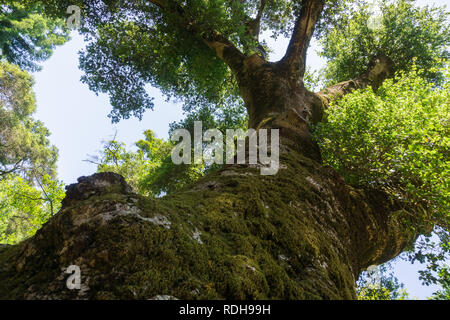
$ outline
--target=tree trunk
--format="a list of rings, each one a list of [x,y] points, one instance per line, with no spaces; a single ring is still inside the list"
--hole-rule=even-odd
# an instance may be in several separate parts
[[[166,295],[180,299],[355,299],[355,281],[364,268],[392,259],[418,236],[409,229],[411,215],[401,206],[391,201],[381,192],[356,189],[347,185],[333,169],[321,165],[320,153],[308,130],[308,123],[320,120],[324,104],[322,97],[306,90],[301,81],[290,77],[280,65],[267,63],[256,55],[246,59],[237,77],[250,117],[250,128],[280,128],[280,169],[275,176],[261,176],[257,166],[231,165],[198,181],[191,189],[158,199],[150,199],[132,193],[121,176],[111,173],[102,173],[79,179],[79,183],[69,186],[62,208],[34,237],[14,246],[0,247],[0,298],[53,299],[149,299]],[[81,290],[68,290],[66,268],[76,264],[81,270]]]

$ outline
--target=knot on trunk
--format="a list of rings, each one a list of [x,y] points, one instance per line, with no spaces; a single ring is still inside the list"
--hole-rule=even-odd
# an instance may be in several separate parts
[[[63,205],[67,205],[73,201],[83,200],[87,199],[93,195],[96,195],[104,193],[131,193],[132,191],[131,187],[127,184],[125,180],[121,175],[111,172],[104,172],[100,173],[96,173],[90,176],[83,176],[77,179],[78,183],[66,186],[66,196],[62,203]]]

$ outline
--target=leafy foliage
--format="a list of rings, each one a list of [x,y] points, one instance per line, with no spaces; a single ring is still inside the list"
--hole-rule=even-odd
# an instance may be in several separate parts
[[[367,66],[372,58],[380,54],[387,56],[393,61],[394,72],[402,70],[406,71],[410,69],[413,58],[417,58],[416,63],[417,67],[424,70],[423,77],[433,82],[438,82],[442,76],[438,68],[443,65],[443,61],[450,57],[448,49],[450,44],[450,26],[448,18],[449,13],[442,8],[428,6],[421,8],[414,5],[414,0],[381,0],[377,2],[380,11],[378,15],[371,8],[366,1],[359,2],[343,14],[347,19],[341,19],[334,28],[326,30],[320,42],[323,47],[321,55],[328,59],[325,75],[329,82],[335,83],[355,78],[366,71]]]
[[[136,142],[137,151],[131,151],[127,150],[125,144],[119,142],[114,139],[104,143],[104,147],[99,156],[92,157],[90,161],[98,164],[98,172],[113,172],[123,175],[134,191],[144,195],[159,196],[160,194],[169,192],[183,187],[185,183],[192,182],[200,173],[193,167],[186,170],[186,168],[181,169],[174,165],[171,160],[170,154],[173,143],[156,138],[151,130],[144,131],[145,138]]]
[[[141,118],[146,109],[153,109],[153,98],[148,95],[146,88],[148,84],[158,88],[169,98],[175,98],[184,102],[186,109],[197,107],[236,107],[242,102],[233,74],[203,41],[200,36],[213,32],[224,36],[245,54],[261,54],[261,46],[270,51],[266,44],[258,41],[258,36],[264,32],[276,38],[281,35],[289,36],[301,7],[301,0],[277,1],[252,0],[244,1],[216,1],[193,0],[181,2],[166,1],[167,9],[161,10],[157,5],[143,1],[39,1],[45,8],[46,13],[63,18],[67,7],[74,4],[80,6],[83,18],[81,31],[90,42],[80,58],[80,68],[86,72],[81,79],[96,93],[109,92],[113,109],[109,116],[114,122],[134,116]],[[316,36],[321,39],[324,48],[322,55],[329,60],[326,77],[331,83],[353,78],[364,72],[371,58],[383,52],[394,61],[395,71],[408,69],[413,57],[418,57],[418,66],[429,72],[431,66],[436,65],[436,58],[448,58],[449,30],[446,12],[437,8],[415,8],[413,0],[379,1],[382,13],[380,28],[370,28],[367,23],[372,14],[366,1],[359,2],[327,0],[316,29]],[[439,75],[432,72],[426,76],[435,80]],[[178,17],[181,11],[185,19]],[[260,12],[260,20],[254,20]],[[28,0],[33,4],[39,2]]]
[[[442,286],[442,289],[434,293],[431,299],[438,300],[450,300],[450,270],[448,265],[447,265],[439,269],[438,275],[439,277],[438,283]]]
[[[145,86],[148,83],[158,88],[169,97],[173,96],[183,100],[187,106],[214,104],[233,103],[238,100],[238,93],[230,72],[226,66],[215,56],[211,50],[187,32],[177,28],[172,24],[163,23],[154,25],[150,22],[142,21],[125,21],[118,19],[99,28],[96,41],[90,43],[80,59],[80,66],[86,72],[82,79],[95,92],[109,92],[113,109],[110,116],[115,123],[121,118],[127,118],[133,115],[140,118],[146,108],[153,108],[152,98],[146,93]],[[147,14],[155,15],[154,19],[162,19],[159,14],[152,11]],[[180,37],[191,39],[188,41],[180,41]]]
[[[40,121],[35,120],[31,117],[35,110],[35,99],[32,91],[33,79],[29,74],[21,70],[16,66],[6,62],[0,62],[0,180],[5,174],[16,173],[30,180],[35,174],[46,173],[54,176],[56,168],[57,152],[56,147],[50,145],[48,138],[50,134]]]
[[[367,272],[363,272],[357,282],[357,295],[359,300],[409,300],[409,293],[404,289],[404,285],[398,281],[392,271],[392,266],[389,262],[376,267],[376,276]]]
[[[0,179],[0,243],[15,244],[31,236],[55,213],[59,210],[60,204],[65,194],[62,183],[53,180],[48,174],[38,178],[34,181],[38,186],[16,175],[10,175],[5,179]]]
[[[151,130],[144,131],[145,138],[136,142],[137,151],[133,151],[127,150],[125,144],[115,140],[111,140],[104,143],[104,147],[99,156],[92,157],[89,161],[98,164],[98,172],[113,172],[123,175],[134,191],[143,195],[149,195],[155,197],[178,190],[198,179],[203,173],[203,167],[194,165],[174,165],[171,159],[170,153],[173,146],[172,142],[156,138]]]
[[[349,183],[367,188],[383,188],[393,197],[399,198],[410,204],[426,205],[427,215],[421,218],[423,224],[435,224],[441,227],[434,230],[440,239],[439,243],[430,242],[429,235],[416,244],[416,248],[409,253],[411,261],[417,260],[428,265],[427,270],[421,271],[420,278],[428,285],[432,283],[446,284],[445,269],[442,264],[449,256],[448,234],[449,220],[449,184],[450,179],[449,148],[450,97],[448,69],[442,71],[446,79],[442,86],[434,86],[424,79],[424,75],[414,67],[407,73],[399,73],[394,79],[386,80],[376,93],[370,88],[353,92],[331,106],[327,113],[327,121],[319,124],[314,133],[320,144],[325,163],[335,168]],[[382,296],[388,292],[375,292]],[[365,295],[375,293],[364,291]]]
[[[0,58],[5,57],[7,61],[17,65],[21,68],[26,70],[35,71],[41,69],[37,63],[50,57],[55,46],[65,43],[68,39],[68,33],[64,25],[64,21],[60,19],[50,19],[43,15],[42,6],[38,4],[28,5],[23,4],[23,1],[0,1]]]
[[[448,223],[450,170],[449,161],[449,123],[450,119],[448,69],[446,73],[446,81],[442,87],[435,87],[427,82],[414,67],[409,73],[400,73],[396,78],[385,81],[376,94],[371,88],[352,92],[331,106],[327,112],[327,121],[318,125],[315,132],[323,153],[325,163],[335,168],[350,184],[385,188],[393,195],[408,201],[425,203],[434,217],[444,224]]]

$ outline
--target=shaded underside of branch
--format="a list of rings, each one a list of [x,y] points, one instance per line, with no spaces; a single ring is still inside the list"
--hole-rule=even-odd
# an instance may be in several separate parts
[[[375,92],[385,79],[392,75],[392,62],[386,55],[379,55],[373,59],[369,65],[367,72],[366,72],[359,77],[354,79],[341,82],[324,89],[316,94],[321,98],[325,108],[333,101],[342,98],[346,94],[351,92],[356,89],[360,89],[371,86]]]

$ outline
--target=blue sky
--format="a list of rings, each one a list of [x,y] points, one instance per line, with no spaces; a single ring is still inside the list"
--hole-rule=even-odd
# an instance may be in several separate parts
[[[59,148],[58,177],[66,184],[74,183],[78,177],[96,172],[96,166],[83,160],[89,159],[89,155],[95,155],[102,148],[102,141],[112,138],[117,130],[117,139],[124,142],[129,146],[141,138],[144,130],[149,129],[153,130],[158,137],[168,138],[168,129],[171,122],[180,120],[184,117],[180,105],[166,101],[157,89],[148,87],[150,95],[156,98],[154,111],[148,110],[141,121],[135,118],[121,121],[117,124],[112,124],[107,116],[111,109],[108,96],[104,95],[97,96],[84,84],[80,82],[81,72],[78,68],[78,53],[84,46],[83,38],[73,31],[71,40],[63,46],[56,49],[52,57],[42,64],[42,71],[35,73],[35,90],[37,102],[36,118],[41,120],[51,132],[50,141]],[[400,261],[395,264],[395,272],[400,281],[405,283],[407,289],[413,297],[425,298],[435,292],[437,287],[423,287],[418,279],[417,271],[421,268],[418,264],[412,265],[406,261]],[[314,41],[308,55],[307,64],[313,68],[318,69],[325,63],[317,54],[318,46]],[[275,42],[271,39],[267,39],[269,43],[275,52],[271,56],[271,60],[278,60],[282,55],[287,45],[287,39],[280,39]],[[449,4],[448,0],[427,1],[423,0],[419,4],[436,4],[440,5]]]

